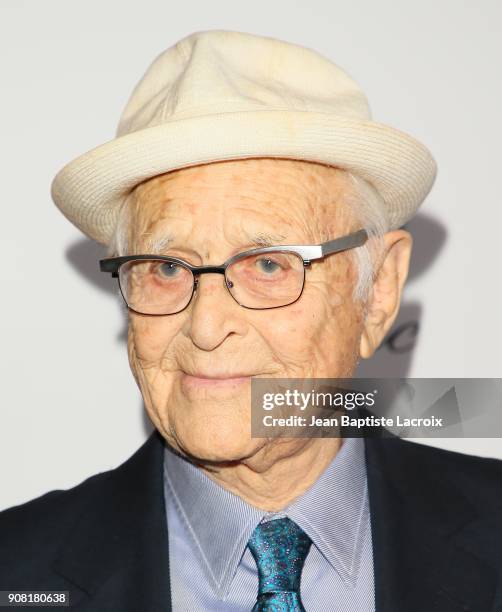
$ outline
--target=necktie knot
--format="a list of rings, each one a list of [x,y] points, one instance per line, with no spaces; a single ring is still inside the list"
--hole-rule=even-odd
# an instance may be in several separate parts
[[[301,574],[305,560],[311,545],[311,541],[307,534],[294,522],[287,517],[261,523],[257,526],[248,543],[249,548],[257,564],[259,579],[258,601],[252,611],[257,612],[264,612],[268,610],[282,610],[286,611],[303,610],[299,595]]]

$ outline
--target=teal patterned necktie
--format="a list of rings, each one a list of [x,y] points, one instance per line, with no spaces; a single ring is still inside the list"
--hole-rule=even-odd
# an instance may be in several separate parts
[[[258,599],[251,612],[306,612],[300,599],[300,581],[302,569],[311,544],[311,540],[296,523],[286,517],[259,524],[254,531],[248,543],[249,548],[257,564],[259,577]]]

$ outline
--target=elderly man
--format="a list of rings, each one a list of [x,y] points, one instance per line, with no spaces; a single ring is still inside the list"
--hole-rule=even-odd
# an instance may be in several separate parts
[[[135,89],[121,118],[117,138],[74,160],[56,175],[51,193],[64,214],[88,236],[110,247],[100,268],[116,277],[128,311],[128,351],[131,368],[156,431],[123,466],[92,477],[68,491],[56,491],[0,515],[0,588],[10,592],[35,589],[69,594],[71,606],[83,611],[271,611],[446,612],[502,610],[498,573],[502,565],[502,463],[405,442],[397,438],[252,437],[250,391],[253,378],[352,378],[360,358],[371,358],[395,319],[410,260],[411,236],[400,227],[412,216],[432,186],[436,165],[426,148],[402,132],[371,121],[364,93],[340,68],[313,51],[280,41],[237,32],[209,31],[192,34],[158,56]]]

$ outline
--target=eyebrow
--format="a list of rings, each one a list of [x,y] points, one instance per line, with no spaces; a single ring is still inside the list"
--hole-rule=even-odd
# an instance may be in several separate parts
[[[145,240],[144,245],[147,253],[155,255],[161,255],[170,245],[174,240],[174,236],[171,234],[166,234],[161,236],[151,236]],[[261,232],[253,235],[249,235],[248,240],[248,245],[256,247],[268,247],[276,245],[287,238],[283,235],[279,234],[273,234],[265,232]]]
[[[166,234],[159,236],[150,236],[145,240],[144,245],[145,252],[149,254],[160,255],[167,249],[169,245],[173,242],[174,238],[171,234]]]
[[[261,247],[267,247],[276,245],[287,238],[283,235],[277,234],[272,234],[263,232],[259,232],[261,233],[249,236],[249,244],[254,246]]]

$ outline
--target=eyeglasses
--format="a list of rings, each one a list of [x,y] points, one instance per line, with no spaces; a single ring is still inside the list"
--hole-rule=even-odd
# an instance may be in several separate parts
[[[118,278],[120,291],[128,308],[136,313],[148,315],[167,315],[179,313],[189,305],[197,288],[200,275],[210,273],[224,274],[224,284],[235,301],[247,309],[271,309],[289,305],[297,301],[302,294],[305,282],[305,270],[312,261],[323,259],[327,256],[363,245],[368,239],[367,231],[363,230],[317,245],[291,245],[256,248],[234,255],[219,266],[196,266],[176,257],[152,255],[132,255],[100,259],[100,271],[111,273],[113,277]]]

